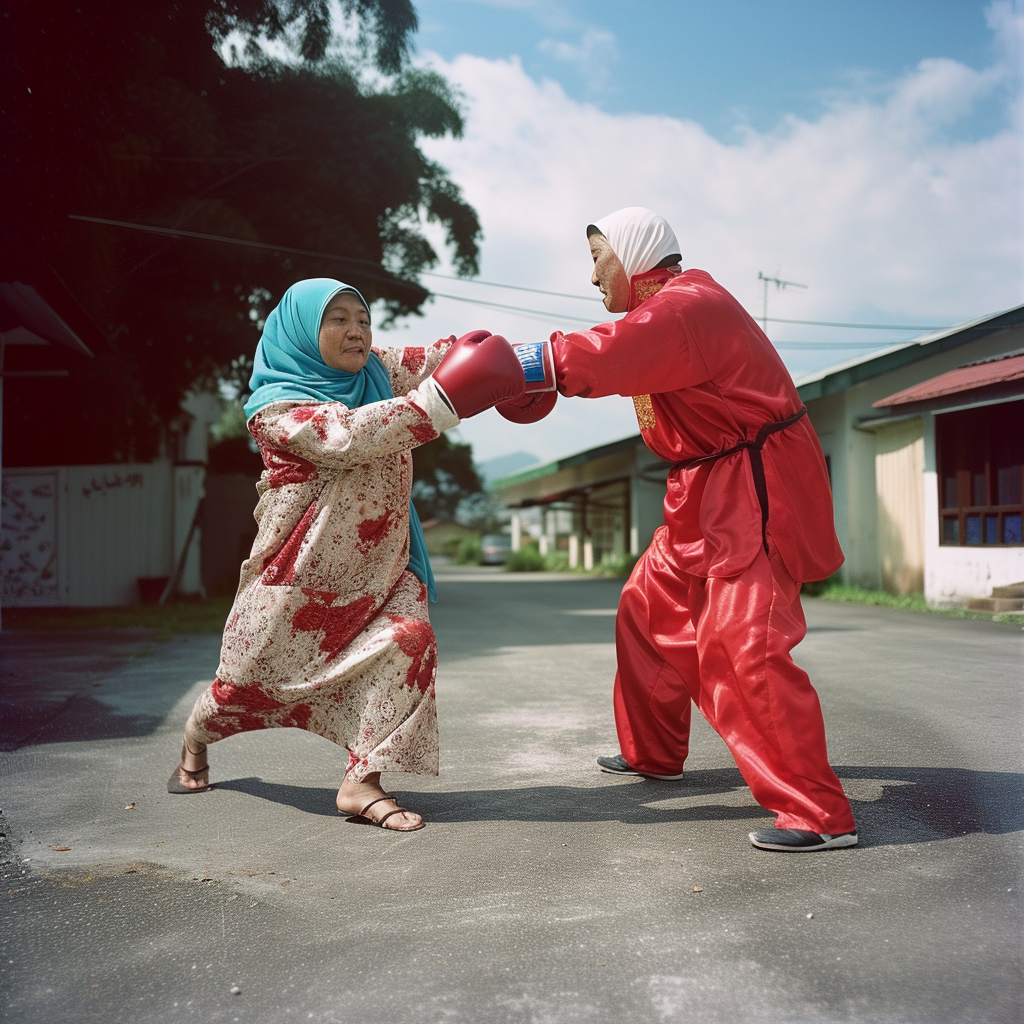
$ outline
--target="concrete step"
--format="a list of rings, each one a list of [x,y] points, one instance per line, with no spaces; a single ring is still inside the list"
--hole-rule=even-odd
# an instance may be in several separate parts
[[[995,613],[1013,612],[1024,611],[1024,598],[1010,598],[993,597],[989,598],[970,599],[967,606],[971,610]]]
[[[1020,598],[1024,599],[1024,581],[1003,586],[993,588],[991,595],[994,598]]]

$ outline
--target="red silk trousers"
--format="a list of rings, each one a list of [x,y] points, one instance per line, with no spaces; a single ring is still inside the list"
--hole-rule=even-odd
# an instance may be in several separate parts
[[[705,579],[685,573],[665,560],[657,535],[623,589],[616,622],[617,671],[614,696],[615,716],[621,753],[632,768],[657,774],[678,774],[688,753],[691,700],[726,743],[756,801],[777,816],[776,826],[834,834],[855,830],[852,808],[828,760],[823,719],[818,698],[807,674],[793,662],[790,651],[806,635],[806,625],[796,584],[769,539],[770,555],[761,549],[753,563],[737,577]]]

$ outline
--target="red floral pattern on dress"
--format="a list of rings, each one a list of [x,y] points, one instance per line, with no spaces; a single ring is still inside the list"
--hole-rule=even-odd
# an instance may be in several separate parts
[[[422,369],[426,362],[426,353],[424,347],[414,346],[404,347],[401,363],[401,366],[408,370],[411,374],[416,374]]]
[[[376,603],[372,595],[365,595],[343,606],[331,607],[338,595],[333,593],[303,589],[302,593],[309,599],[307,604],[297,610],[292,619],[292,633],[323,631],[320,649],[328,654],[328,663],[363,630],[372,616]]]
[[[262,580],[265,585],[283,586],[291,584],[294,579],[296,560],[316,512],[316,505],[312,503],[279,552],[272,559],[265,559]]]
[[[287,484],[300,484],[316,478],[318,474],[316,466],[311,462],[299,456],[277,450],[273,450],[261,445],[260,449],[267,471],[267,480],[268,486],[275,489]]]
[[[434,690],[436,641],[429,623],[425,585],[408,570],[409,500],[412,481],[411,448],[437,435],[425,410],[430,404],[413,391],[436,367],[450,343],[443,342],[426,349],[418,371],[400,349],[376,350],[389,372],[395,396],[406,396],[351,410],[337,403],[281,402],[264,408],[249,421],[267,467],[259,484],[258,535],[243,567],[238,591],[224,634],[217,681],[199,697],[185,730],[190,742],[211,742],[240,732],[271,727],[301,727],[348,749],[350,777],[358,781],[373,771],[438,772],[438,744]]]
[[[436,670],[436,641],[434,633],[428,622],[393,617],[395,640],[403,651],[411,660],[406,676],[405,685],[409,687],[417,687],[421,692],[426,693],[434,681]]]
[[[438,436],[437,432],[428,420],[422,423],[409,425],[408,429],[410,433],[418,443],[422,444],[432,440]]]
[[[365,551],[380,544],[383,539],[387,536],[395,524],[392,511],[388,510],[383,516],[373,519],[366,519],[357,526],[361,550]]]

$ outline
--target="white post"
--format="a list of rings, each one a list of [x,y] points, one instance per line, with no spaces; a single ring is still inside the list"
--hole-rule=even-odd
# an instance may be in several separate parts
[[[521,522],[518,513],[513,513],[511,517],[511,550],[515,552],[519,551],[521,547]]]
[[[594,566],[593,547],[592,539],[587,538],[584,543],[584,569],[588,571],[592,570]]]
[[[629,548],[629,554],[636,557],[639,553],[639,546],[638,529],[635,525],[630,527]]]
[[[539,544],[539,552],[541,556],[546,556],[548,553],[548,538],[546,533],[541,533],[538,544]]]
[[[578,568],[579,562],[579,540],[577,534],[571,534],[569,538],[569,568],[574,569]]]

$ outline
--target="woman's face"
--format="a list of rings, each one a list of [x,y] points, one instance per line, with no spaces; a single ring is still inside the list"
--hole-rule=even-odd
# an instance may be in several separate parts
[[[359,372],[365,365],[370,355],[372,334],[368,312],[359,297],[351,292],[341,292],[330,301],[324,313],[320,328],[318,342],[320,354],[327,365],[335,369],[353,373]]]
[[[629,300],[630,284],[622,264],[604,235],[597,233],[591,235],[589,240],[594,266],[591,282],[601,290],[605,307],[609,312],[618,313],[627,311]]]

